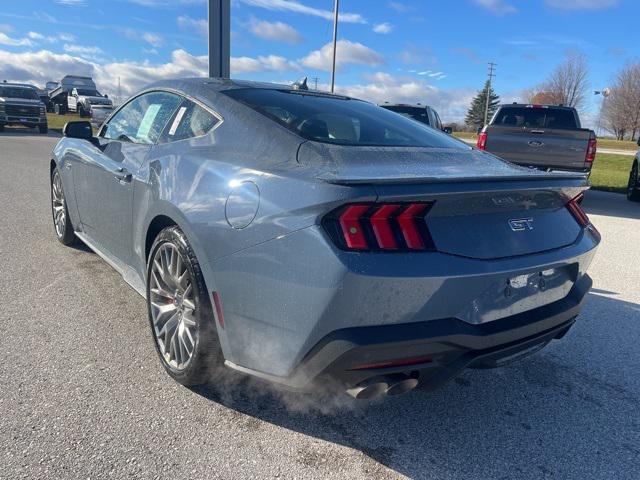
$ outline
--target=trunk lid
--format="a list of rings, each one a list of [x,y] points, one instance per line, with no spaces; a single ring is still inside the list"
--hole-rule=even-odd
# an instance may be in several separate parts
[[[467,148],[452,149],[348,147],[304,144],[299,151],[299,162],[309,167],[315,167],[315,175],[329,182],[346,185],[372,184],[378,196],[377,203],[434,202],[425,219],[437,251],[454,255],[485,260],[533,254],[564,247],[574,243],[582,233],[582,229],[565,205],[588,187],[585,176],[577,174],[552,174],[513,166],[493,156]]]

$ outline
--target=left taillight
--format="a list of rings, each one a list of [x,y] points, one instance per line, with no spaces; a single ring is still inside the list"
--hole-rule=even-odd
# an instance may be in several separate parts
[[[343,206],[327,215],[323,220],[323,226],[336,245],[341,249],[353,251],[382,251],[386,252],[409,251],[434,251],[435,247],[426,222],[426,217],[433,204],[432,202],[415,202],[411,203],[362,203]]]
[[[581,193],[566,204],[566,207],[581,227],[585,228],[591,223],[587,215],[580,205],[584,197],[584,193]]]
[[[479,150],[486,150],[486,147],[488,136],[486,132],[481,132],[478,136],[477,141],[477,145],[476,145]]]

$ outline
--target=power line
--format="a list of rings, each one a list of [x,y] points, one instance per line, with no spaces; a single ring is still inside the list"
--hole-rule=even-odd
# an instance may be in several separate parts
[[[492,87],[492,81],[495,76],[495,68],[498,64],[489,61],[488,66],[489,64],[488,80],[486,96],[486,101],[484,119],[484,126],[486,126],[488,122],[488,115],[490,100],[490,94]]]

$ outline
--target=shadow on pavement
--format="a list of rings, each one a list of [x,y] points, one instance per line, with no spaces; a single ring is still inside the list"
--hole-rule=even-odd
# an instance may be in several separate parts
[[[588,306],[592,312],[607,312],[606,316],[590,315],[582,318],[563,340],[553,342],[543,352],[506,367],[487,371],[469,370],[442,389],[429,393],[418,389],[408,395],[367,403],[344,399],[340,402],[314,395],[277,392],[267,385],[243,378],[217,380],[217,385],[195,389],[196,393],[230,408],[280,427],[352,448],[400,474],[413,478],[640,478],[640,399],[636,379],[616,380],[605,373],[615,361],[613,354],[625,355],[626,342],[617,349],[603,341],[615,326],[632,328],[622,335],[640,335],[639,313],[634,324],[625,325],[621,318],[631,318],[638,305],[598,295],[590,295]],[[316,450],[307,454],[317,468],[330,468],[331,458],[319,458]],[[622,368],[634,370],[627,356]],[[602,368],[592,369],[586,357]]]
[[[590,190],[586,194],[582,205],[588,214],[590,214],[634,219],[640,219],[640,203],[632,202],[626,199],[626,195],[614,193]]]

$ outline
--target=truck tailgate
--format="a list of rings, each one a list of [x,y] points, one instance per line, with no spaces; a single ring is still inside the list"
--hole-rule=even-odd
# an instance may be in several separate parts
[[[537,129],[501,126],[489,126],[487,129],[486,150],[504,159],[520,165],[541,167],[555,169],[578,170],[587,170],[588,166],[585,162],[591,131],[587,129]]]

